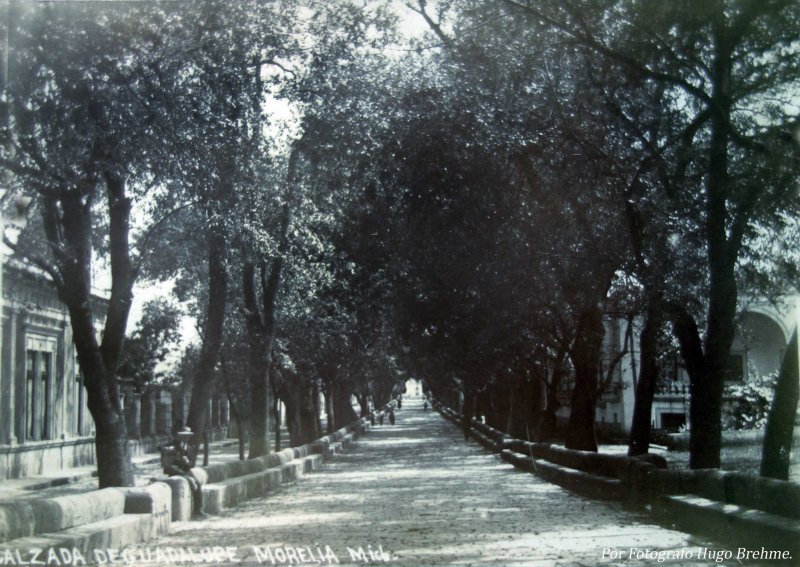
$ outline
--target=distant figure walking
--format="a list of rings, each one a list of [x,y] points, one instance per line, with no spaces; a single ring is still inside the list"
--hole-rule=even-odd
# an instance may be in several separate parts
[[[402,405],[402,397],[398,397],[397,400],[397,408],[398,410],[401,409]]]
[[[394,410],[392,409],[390,409],[389,416],[390,424],[393,425],[394,425],[396,420]]]
[[[428,407],[428,404],[426,400],[424,403],[424,411],[427,411]]]
[[[384,420],[384,414],[382,411],[379,416],[379,425],[381,425],[382,427]]]

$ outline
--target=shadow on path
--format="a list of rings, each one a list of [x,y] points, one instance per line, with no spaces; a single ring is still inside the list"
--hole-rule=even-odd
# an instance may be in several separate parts
[[[265,498],[251,501],[222,515],[197,522],[177,524],[173,533],[156,543],[160,547],[234,546],[241,564],[275,564],[309,564],[275,558],[290,549],[307,547],[312,556],[329,548],[342,564],[365,564],[361,559],[352,559],[348,550],[382,550],[391,565],[652,565],[719,565],[713,561],[698,561],[696,551],[706,545],[683,533],[660,528],[641,516],[620,510],[617,506],[583,499],[527,473],[519,472],[473,442],[465,443],[462,432],[431,410],[423,411],[421,404],[408,400],[397,414],[397,425],[375,426],[353,449],[327,463],[320,473],[311,474]],[[657,558],[638,560],[630,555],[630,548],[695,552],[694,560],[658,562]],[[371,564],[384,564],[379,553]],[[625,554],[612,562],[611,553]]]

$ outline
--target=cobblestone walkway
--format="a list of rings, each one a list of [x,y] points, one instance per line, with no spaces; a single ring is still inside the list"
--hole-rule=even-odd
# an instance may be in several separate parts
[[[435,413],[409,401],[398,414],[397,424],[374,427],[352,450],[328,462],[321,472],[305,476],[299,483],[285,487],[268,497],[252,501],[221,516],[174,525],[172,533],[153,544],[132,550],[143,564],[167,557],[175,564],[187,565],[204,546],[226,546],[235,557],[220,563],[241,565],[384,564],[395,566],[436,565],[524,565],[528,566],[607,565],[721,565],[710,554],[722,548],[679,532],[660,528],[642,517],[609,504],[582,499],[527,473],[517,471],[473,442],[465,443],[461,431]],[[683,555],[683,559],[658,557],[658,552]]]

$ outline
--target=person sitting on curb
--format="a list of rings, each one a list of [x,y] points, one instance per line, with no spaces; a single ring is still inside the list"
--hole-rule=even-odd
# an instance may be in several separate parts
[[[183,427],[175,436],[172,445],[162,448],[162,461],[164,474],[171,476],[182,476],[187,479],[192,493],[193,507],[193,515],[200,517],[207,516],[202,510],[202,489],[200,483],[191,471],[196,455],[196,447],[192,442],[194,434],[189,427]]]

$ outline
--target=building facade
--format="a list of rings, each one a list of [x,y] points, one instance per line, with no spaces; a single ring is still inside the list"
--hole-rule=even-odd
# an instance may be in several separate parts
[[[787,295],[777,304],[754,302],[742,306],[730,355],[727,380],[728,385],[740,384],[778,373],[792,334],[800,322],[800,295]],[[605,361],[612,360],[616,354],[627,350],[627,354],[622,358],[614,369],[611,381],[598,400],[596,418],[598,428],[605,433],[627,435],[630,431],[635,400],[635,387],[639,366],[638,335],[631,321],[609,315],[606,319]],[[653,429],[675,431],[689,425],[689,379],[677,352],[663,362],[660,384],[653,401],[651,422]],[[568,407],[563,415],[568,418]]]
[[[45,276],[18,262],[6,261],[2,266],[0,374],[0,480],[50,474],[62,469],[95,464],[95,426],[87,406],[86,394],[74,347],[68,313],[51,283]],[[188,408],[188,397],[181,391],[154,385],[139,393],[123,382],[121,389],[129,436],[129,447],[132,455],[154,450],[184,424]],[[212,439],[225,438],[230,414],[228,401],[217,397],[208,402]],[[96,328],[101,329],[107,306],[105,298],[93,297]]]
[[[74,351],[68,316],[51,283],[43,276],[19,263],[8,261],[2,264],[2,345],[0,355],[0,478],[14,478],[44,473],[52,470],[94,463],[93,422],[86,405],[85,391]],[[105,313],[105,301],[96,297],[95,313]]]

